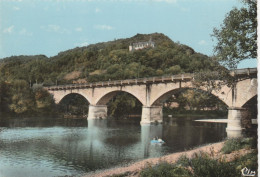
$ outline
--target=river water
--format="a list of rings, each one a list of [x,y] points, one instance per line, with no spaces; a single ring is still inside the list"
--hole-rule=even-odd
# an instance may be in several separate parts
[[[226,124],[216,124],[195,122],[184,118],[172,119],[160,125],[150,125],[140,126],[140,120],[124,121],[105,120],[67,119],[56,119],[58,118],[46,119],[35,118],[33,119],[11,119],[0,122],[0,177],[50,177],[73,176],[80,176],[86,173],[118,166],[147,158],[162,156],[171,153],[186,150],[204,144],[220,141],[226,137],[225,128]],[[155,137],[162,138],[166,143],[163,145],[154,145],[149,142]]]

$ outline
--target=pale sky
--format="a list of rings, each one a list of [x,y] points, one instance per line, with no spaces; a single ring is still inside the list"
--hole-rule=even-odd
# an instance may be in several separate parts
[[[240,0],[33,0],[0,0],[0,58],[16,55],[35,55],[42,54],[49,57],[56,55],[60,52],[77,47],[85,46],[99,42],[103,42],[110,41],[115,39],[132,37],[138,33],[145,34],[157,32],[165,34],[175,42],[179,41],[181,43],[190,46],[196,51],[210,56],[213,55],[213,47],[216,41],[212,41],[211,35],[214,27],[219,27],[227,13],[234,7],[241,7]],[[240,63],[239,68],[256,67],[257,63],[255,59]]]

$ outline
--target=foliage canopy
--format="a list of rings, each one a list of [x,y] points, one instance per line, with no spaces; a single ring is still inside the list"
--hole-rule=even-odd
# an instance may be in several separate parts
[[[243,0],[244,5],[246,6],[239,9],[235,8],[228,13],[225,18],[219,29],[215,27],[213,31],[213,35],[217,40],[217,44],[214,49],[216,53],[218,60],[222,62],[226,66],[231,69],[236,69],[238,64],[241,60],[248,59],[252,59],[257,57],[257,0]]]

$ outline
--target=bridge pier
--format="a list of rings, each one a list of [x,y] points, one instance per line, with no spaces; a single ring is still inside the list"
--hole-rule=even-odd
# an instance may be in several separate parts
[[[248,114],[248,110],[244,108],[240,107],[229,107],[228,110],[228,119],[226,131],[227,133],[227,137],[230,138],[237,138],[242,137],[242,124],[241,122],[242,118],[247,116]]]
[[[89,121],[91,119],[107,118],[107,105],[89,105],[88,116]]]
[[[158,123],[162,123],[163,121],[163,119],[162,106],[143,106],[142,109],[141,124],[145,124]]]

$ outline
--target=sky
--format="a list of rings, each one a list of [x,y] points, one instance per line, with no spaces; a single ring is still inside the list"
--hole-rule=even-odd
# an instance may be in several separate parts
[[[18,55],[35,55],[42,54],[49,57],[57,55],[59,52],[100,42],[112,41],[112,40],[132,37],[138,33],[143,34],[147,34],[156,32],[165,34],[175,42],[187,45],[191,47],[197,52],[211,56],[213,55],[213,48],[216,43],[212,36],[214,27],[218,28],[223,21],[226,14],[234,7],[241,7],[241,1],[237,0],[0,0],[0,58]],[[257,67],[257,60],[246,60],[239,64],[239,68]]]

